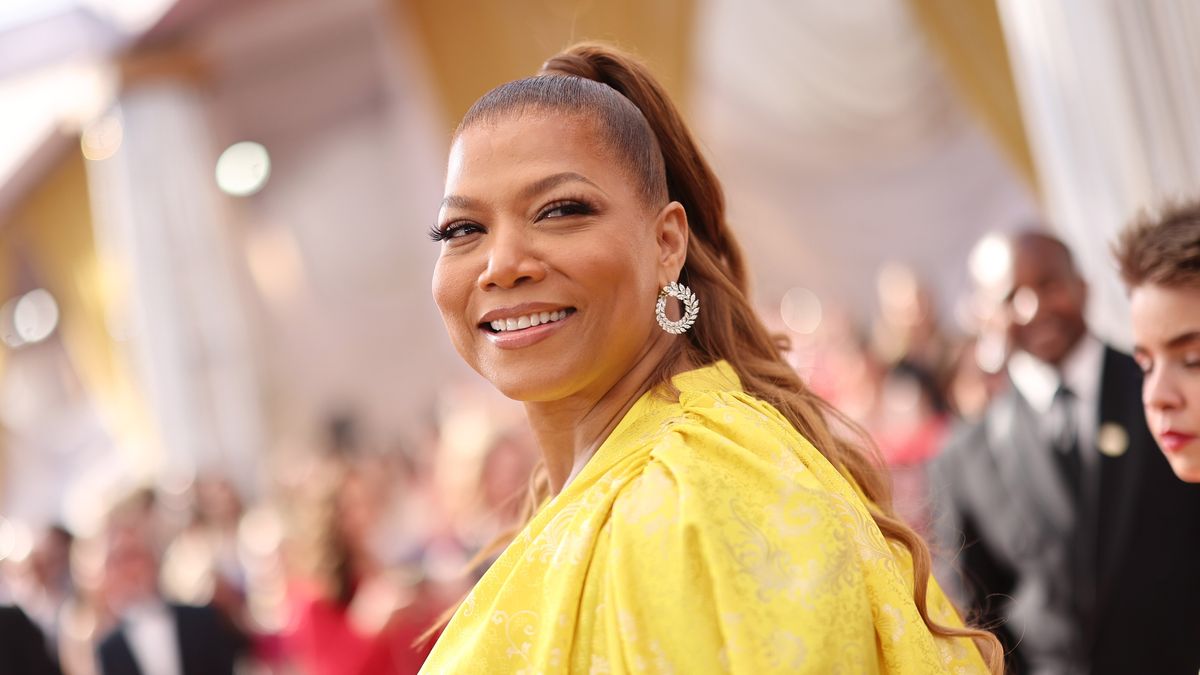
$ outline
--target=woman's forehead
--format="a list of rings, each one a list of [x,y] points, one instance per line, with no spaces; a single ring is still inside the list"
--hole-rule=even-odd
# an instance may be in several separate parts
[[[493,120],[479,121],[460,131],[452,147],[452,153],[489,154],[498,147],[510,153],[594,154],[597,146],[603,145],[595,122],[583,115],[541,110],[532,110],[503,116]]]
[[[596,182],[608,183],[618,177],[624,178],[623,167],[607,144],[603,143],[594,123],[579,115],[529,112],[492,121],[480,122],[462,130],[451,147],[446,180],[447,194],[455,187],[502,185],[518,180],[525,181],[542,174],[570,171],[583,175]]]
[[[1181,336],[1200,334],[1200,287],[1169,287],[1156,284],[1145,284],[1134,289],[1131,295],[1131,307],[1134,319],[1133,324],[1136,341],[1143,346],[1163,346],[1177,342]]]

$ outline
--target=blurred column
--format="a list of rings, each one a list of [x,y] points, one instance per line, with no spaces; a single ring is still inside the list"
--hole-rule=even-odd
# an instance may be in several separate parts
[[[162,463],[150,472],[168,483],[189,481],[197,471],[216,469],[228,474],[245,490],[252,490],[263,441],[260,383],[253,356],[253,336],[238,283],[234,247],[223,212],[224,200],[213,181],[216,150],[199,81],[185,61],[154,65],[130,79],[109,116],[97,124],[108,124],[109,147],[88,163],[99,240],[106,253],[127,271],[128,307],[114,330],[128,341],[160,435]]]
[[[1128,345],[1129,335],[1126,299],[1109,252],[1109,245],[1131,216],[1163,199],[1198,194],[1200,184],[1200,8],[1194,0],[1157,0],[1153,2],[1127,2],[1123,0],[997,0],[1049,222],[1073,248],[1091,285],[1090,316],[1094,330],[1104,337]]]

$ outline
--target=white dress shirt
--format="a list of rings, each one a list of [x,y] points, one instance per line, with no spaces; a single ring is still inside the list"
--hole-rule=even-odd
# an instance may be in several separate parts
[[[1060,383],[1068,387],[1075,396],[1074,416],[1076,431],[1082,461],[1089,467],[1096,463],[1095,445],[1098,423],[1101,383],[1105,352],[1104,344],[1090,334],[1086,334],[1065,358],[1060,370],[1023,351],[1015,352],[1009,359],[1008,372],[1018,391],[1039,415],[1049,415]]]
[[[182,675],[182,667],[176,622],[170,610],[162,601],[156,599],[145,601],[129,607],[122,615],[124,635],[136,662],[144,675]]]

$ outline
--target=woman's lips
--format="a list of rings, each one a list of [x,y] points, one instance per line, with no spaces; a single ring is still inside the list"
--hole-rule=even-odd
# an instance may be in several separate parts
[[[1175,431],[1167,431],[1158,436],[1159,443],[1163,450],[1170,453],[1175,453],[1180,451],[1186,446],[1196,440],[1196,436],[1191,434]]]

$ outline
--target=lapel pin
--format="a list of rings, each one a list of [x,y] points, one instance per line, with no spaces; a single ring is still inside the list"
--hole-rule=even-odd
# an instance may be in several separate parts
[[[1129,437],[1127,432],[1119,423],[1107,422],[1102,425],[1097,434],[1096,443],[1100,452],[1109,457],[1119,457],[1127,452],[1129,444]]]

